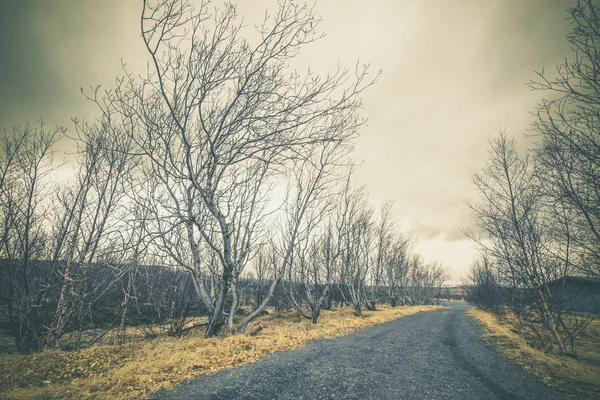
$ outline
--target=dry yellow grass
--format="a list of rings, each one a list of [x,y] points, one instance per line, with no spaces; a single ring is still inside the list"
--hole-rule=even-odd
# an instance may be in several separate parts
[[[559,355],[547,352],[534,346],[517,333],[510,320],[500,320],[491,314],[476,308],[471,308],[468,312],[484,329],[484,339],[495,346],[502,353],[519,364],[530,374],[535,376],[548,385],[556,388],[568,396],[574,398],[600,398],[600,321],[594,321],[587,328],[576,344],[577,357],[569,355]]]
[[[50,351],[29,355],[0,355],[0,397],[16,399],[42,399],[52,398],[69,399],[80,398],[103,399],[128,399],[139,398],[159,389],[171,387],[175,384],[200,374],[213,373],[220,370],[255,362],[270,353],[302,347],[309,340],[335,337],[408,315],[440,308],[433,306],[405,307],[391,307],[383,305],[375,312],[365,312],[363,318],[354,317],[349,309],[323,312],[318,324],[314,325],[292,313],[281,315],[274,314],[261,317],[256,321],[265,327],[257,336],[236,335],[207,339],[201,338],[201,332],[182,338],[162,337],[119,345],[97,345],[78,352]]]

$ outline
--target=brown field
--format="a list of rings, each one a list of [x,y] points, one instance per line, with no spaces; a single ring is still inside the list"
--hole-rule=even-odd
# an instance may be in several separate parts
[[[545,351],[528,342],[519,334],[509,319],[501,320],[491,314],[476,308],[471,308],[468,312],[484,329],[483,339],[495,346],[502,353],[522,366],[526,372],[538,378],[546,384],[555,388],[571,398],[600,398],[600,321],[596,320],[590,324],[576,343],[576,354],[560,355]]]
[[[69,352],[54,350],[29,355],[15,354],[0,354],[0,397],[11,399],[46,399],[50,398],[71,399],[79,398],[102,399],[134,399],[173,385],[200,374],[207,374],[257,361],[270,353],[302,347],[310,340],[340,336],[374,325],[412,314],[440,309],[436,306],[394,307],[381,305],[376,312],[365,312],[362,318],[354,317],[350,308],[323,312],[316,326],[294,313],[266,315],[255,321],[265,327],[257,336],[235,335],[209,339],[203,338],[201,329],[181,338],[162,336],[153,339],[137,340],[121,345],[100,344],[77,352]]]

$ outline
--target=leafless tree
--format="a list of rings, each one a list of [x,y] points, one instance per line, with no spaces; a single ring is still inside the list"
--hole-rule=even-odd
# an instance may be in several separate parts
[[[554,341],[561,351],[566,351],[560,332],[560,321],[558,314],[560,307],[560,294],[553,290],[552,282],[565,277],[568,273],[569,261],[556,257],[557,252],[568,254],[570,243],[556,240],[551,236],[544,223],[544,213],[542,200],[541,185],[536,180],[528,158],[520,158],[514,141],[503,132],[491,142],[490,158],[483,174],[474,176],[474,182],[482,197],[481,203],[471,205],[477,219],[479,228],[487,235],[479,242],[497,269],[501,285],[510,291],[509,308],[525,323],[530,327],[536,338],[543,344],[548,343],[540,329],[550,333]],[[541,325],[536,321],[542,321]]]
[[[338,231],[334,227],[332,221],[329,221],[323,233],[319,235],[315,234],[309,235],[313,238],[300,243],[297,247],[290,266],[287,291],[291,299],[294,308],[313,323],[317,323],[322,308],[328,299],[329,294],[332,287],[337,269],[338,260],[341,254],[341,238],[337,235]]]
[[[275,256],[275,251],[268,251],[273,249],[273,245],[268,243],[258,247],[257,253],[253,263],[253,270],[254,274],[249,277],[254,281],[253,311],[257,309],[264,299],[266,290],[268,290],[268,281],[273,279],[274,268],[277,264],[277,260]]]
[[[304,76],[288,70],[287,65],[301,47],[318,39],[317,22],[309,7],[283,1],[274,16],[267,15],[258,30],[259,38],[254,44],[241,36],[243,26],[233,5],[225,4],[222,9],[212,12],[206,2],[195,9],[185,0],[163,0],[156,2],[144,1],[141,17],[142,38],[151,60],[149,74],[138,82],[131,73],[97,103],[105,114],[120,119],[144,156],[149,173],[156,176],[160,202],[157,206],[155,235],[165,250],[172,247],[165,238],[184,234],[187,239],[185,256],[169,252],[176,264],[192,272],[196,289],[209,317],[207,336],[216,336],[222,325],[226,302],[231,288],[251,256],[266,209],[272,185],[290,167],[290,163],[331,144],[349,148],[362,122],[356,112],[360,106],[359,94],[375,81],[366,79],[366,68],[357,67],[355,77],[351,80],[348,70],[340,69],[322,78],[310,72]],[[215,284],[213,291],[206,287],[206,277]],[[219,265],[206,263],[210,259]]]
[[[440,304],[441,294],[442,287],[449,278],[449,273],[446,267],[439,261],[435,260],[419,264],[416,275],[418,276],[418,283],[413,284],[417,291],[416,298],[417,296],[416,304],[423,304],[427,305]]]
[[[575,340],[595,316],[591,313],[574,314],[569,308],[570,298],[566,287],[570,274],[598,275],[600,241],[599,228],[600,216],[599,175],[600,137],[598,129],[599,83],[600,8],[592,0],[581,0],[569,10],[574,30],[567,37],[574,55],[558,66],[554,78],[542,69],[535,81],[530,82],[530,88],[547,92],[551,98],[541,101],[533,128],[538,140],[533,150],[533,161],[517,154],[516,143],[504,134],[492,142],[491,160],[483,174],[475,177],[475,182],[482,196],[482,202],[474,207],[481,229],[487,236],[478,242],[484,247],[483,260],[472,267],[469,286],[470,297],[485,307],[502,314],[505,306],[520,319],[520,329],[543,346],[553,341],[561,351],[565,351],[567,340],[574,351]]]
[[[530,83],[531,88],[547,92],[551,99],[543,101],[537,112],[537,120],[534,125],[539,141],[536,151],[536,161],[544,175],[546,194],[558,209],[557,214],[569,214],[569,233],[572,244],[572,255],[578,254],[575,266],[584,273],[600,276],[600,252],[600,131],[598,127],[600,111],[600,7],[593,0],[581,0],[569,11],[574,30],[567,37],[573,51],[572,58],[557,66],[555,78],[542,70],[538,80]]]
[[[385,254],[386,257],[384,261],[385,269],[384,273],[387,291],[387,295],[392,306],[403,305],[407,303],[408,289],[408,283],[409,271],[411,263],[411,259],[414,255],[414,240],[410,235],[400,234],[393,237],[389,248]]]
[[[340,290],[345,299],[353,307],[355,316],[362,316],[362,306],[368,306],[366,288],[368,275],[373,264],[374,252],[374,212],[368,202],[367,193],[364,188],[354,189],[349,187],[344,191],[343,207],[347,208],[346,217],[349,222],[345,233],[341,260],[340,283]]]
[[[64,264],[60,272],[61,288],[54,315],[46,340],[46,347],[53,347],[58,345],[65,328],[78,307],[82,307],[86,297],[95,291],[88,291],[88,271],[93,264],[111,259],[110,254],[114,250],[109,242],[112,238],[120,240],[119,225],[110,220],[127,191],[124,185],[135,164],[130,154],[131,140],[125,135],[120,126],[113,126],[109,120],[104,119],[96,124],[77,123],[76,128],[78,135],[77,141],[79,148],[79,163],[76,181],[70,191],[63,187],[60,199],[63,206],[58,215],[58,226],[53,245],[53,263]]]
[[[287,197],[282,208],[284,215],[277,239],[272,240],[277,255],[278,263],[274,270],[274,278],[265,298],[259,307],[242,321],[237,330],[240,332],[244,330],[248,323],[262,313],[271,300],[279,283],[287,276],[291,279],[294,264],[305,257],[302,251],[306,251],[310,246],[312,234],[318,231],[320,225],[327,217],[333,206],[331,199],[336,195],[335,189],[341,177],[340,172],[345,164],[348,149],[343,142],[326,143],[319,149],[314,149],[293,161],[291,172],[291,177],[287,187]],[[324,292],[324,299],[329,291],[328,287]],[[326,270],[332,270],[329,265]],[[295,278],[289,280],[295,282]]]
[[[145,192],[145,186],[150,182],[135,182],[133,174],[128,176],[129,182],[127,186],[132,189],[128,196],[128,204],[125,208],[125,214],[121,219],[125,221],[124,234],[124,244],[123,248],[125,256],[123,262],[126,267],[117,273],[122,275],[126,281],[122,284],[123,300],[121,305],[119,327],[116,335],[119,342],[124,342],[126,338],[127,316],[130,307],[131,301],[134,297],[134,289],[135,283],[139,275],[140,266],[148,252],[148,248],[151,242],[147,235],[147,222],[151,215],[152,209],[147,197],[138,194]]]
[[[465,279],[464,286],[467,292],[466,300],[487,311],[489,311],[499,316],[503,316],[503,311],[504,297],[505,293],[500,285],[499,280],[496,276],[496,271],[491,264],[487,256],[484,254],[472,264]]]
[[[48,222],[48,199],[50,191],[48,178],[53,169],[53,147],[64,133],[64,128],[47,129],[41,121],[39,126],[29,125],[15,127],[11,129],[2,129],[1,133],[2,139],[0,151],[0,214],[2,221],[2,235],[0,243],[0,256],[5,263],[8,290],[0,295],[7,305],[10,329],[18,347],[23,350],[38,350],[43,334],[45,291],[44,282],[37,279],[39,270],[48,267],[43,261],[47,256],[49,247],[49,232],[44,228]]]
[[[371,309],[375,310],[380,287],[383,282],[387,263],[394,237],[393,235],[397,232],[398,227],[394,220],[392,210],[393,202],[388,201],[382,206],[376,231],[377,238],[376,261],[371,276],[369,301]]]

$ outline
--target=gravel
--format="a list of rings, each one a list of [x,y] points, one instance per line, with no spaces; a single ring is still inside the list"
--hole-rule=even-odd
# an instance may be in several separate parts
[[[151,395],[151,399],[368,399],[562,399],[561,395],[544,385],[490,347],[481,338],[482,330],[465,312],[470,306],[465,303],[448,303],[450,308],[408,316],[339,338],[312,341],[305,348],[273,354],[257,363],[211,375],[202,375],[184,383],[170,391],[160,391]]]

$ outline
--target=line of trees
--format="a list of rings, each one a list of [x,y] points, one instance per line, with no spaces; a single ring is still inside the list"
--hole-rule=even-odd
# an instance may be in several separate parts
[[[183,334],[188,315],[206,314],[206,337],[216,336],[225,328],[239,334],[270,305],[297,310],[316,324],[321,310],[335,303],[351,305],[357,316],[386,299],[393,304],[433,304],[448,274],[439,263],[426,263],[414,250],[414,239],[399,231],[388,202],[378,214],[371,205],[366,190],[352,186],[351,152],[363,122],[358,113],[362,92],[375,83],[378,75],[370,78],[368,65],[337,69],[324,76],[291,72],[288,65],[301,47],[322,37],[311,8],[284,0],[274,15],[267,15],[253,42],[242,37],[243,26],[233,4],[213,11],[206,2],[195,8],[185,0],[143,1],[140,24],[142,38],[150,60],[146,76],[127,72],[110,91],[97,88],[84,95],[98,107],[100,116],[93,124],[74,120],[75,134],[68,136],[63,128],[47,129],[43,123],[3,129],[0,156],[1,279],[0,300],[3,327],[22,351],[81,345],[83,333],[93,329],[92,343],[117,326],[119,339],[124,341],[128,324],[168,323],[171,334]],[[55,146],[71,141],[77,147],[73,178],[61,183],[56,178]],[[249,313],[238,312],[243,305],[252,305]]]
[[[483,172],[474,176],[474,182],[481,196],[479,201],[471,204],[481,235],[470,234],[482,247],[482,256],[471,268],[468,284],[470,299],[478,305],[500,314],[509,310],[518,318],[520,329],[542,346],[556,347],[561,351],[574,350],[576,339],[595,316],[593,312],[574,314],[568,307],[573,304],[573,291],[567,287],[568,276],[575,275],[600,278],[600,123],[600,8],[590,0],[582,0],[569,11],[574,30],[567,38],[573,50],[573,57],[557,67],[555,78],[543,71],[530,84],[531,88],[547,92],[549,100],[544,100],[538,108],[534,125],[535,146],[528,155],[519,154],[517,143],[503,132],[490,142],[490,157]]]

